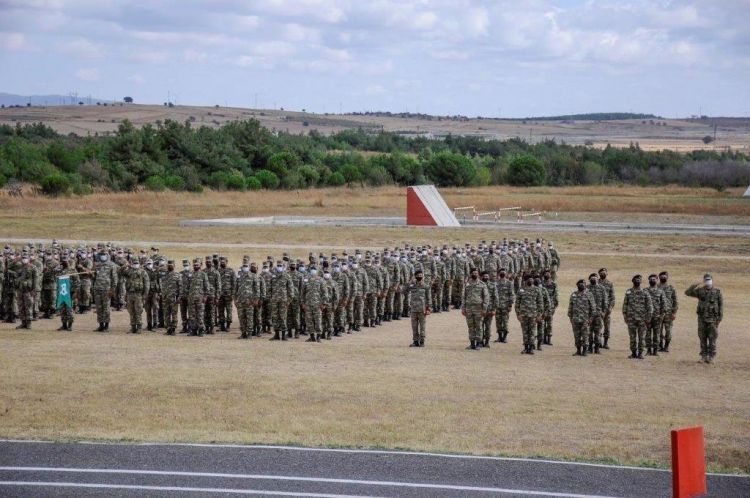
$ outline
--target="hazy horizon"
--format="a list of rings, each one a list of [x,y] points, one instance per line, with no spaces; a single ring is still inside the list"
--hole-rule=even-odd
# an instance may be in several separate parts
[[[617,2],[567,0],[518,2],[397,0],[273,0],[252,3],[233,0],[211,2],[189,1],[112,2],[89,0],[0,0],[0,63],[5,69],[1,91],[19,95],[69,94],[121,101],[127,94],[137,103],[160,104],[169,100],[184,105],[278,108],[324,113],[380,111],[513,118],[604,112],[650,113],[665,117],[750,115],[750,30],[746,30],[750,2],[740,0],[723,2],[642,0]]]

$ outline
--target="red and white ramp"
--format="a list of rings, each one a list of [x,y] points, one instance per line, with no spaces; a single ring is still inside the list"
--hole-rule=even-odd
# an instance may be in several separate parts
[[[444,227],[456,227],[461,226],[453,213],[437,190],[434,185],[407,186],[407,225],[437,226]]]

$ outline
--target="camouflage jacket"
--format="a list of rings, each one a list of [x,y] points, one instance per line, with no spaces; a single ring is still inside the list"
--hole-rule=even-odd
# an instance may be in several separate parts
[[[464,309],[479,310],[486,312],[489,306],[489,292],[485,283],[480,280],[475,281],[469,280],[465,285],[462,298],[462,306]]]
[[[585,289],[582,291],[575,291],[571,294],[568,309],[568,316],[573,323],[587,323],[592,319],[597,311],[595,300],[591,292]]]
[[[407,284],[406,290],[409,297],[409,305],[411,314],[415,312],[420,313],[431,307],[431,286],[425,283],[424,281],[420,282],[414,280]]]
[[[662,318],[665,312],[665,298],[664,293],[661,288],[657,285],[652,287],[650,286],[645,289],[649,292],[651,297],[653,309],[653,318]]]
[[[610,280],[606,279],[604,280],[600,280],[598,285],[605,287],[607,291],[607,295],[608,307],[607,312],[609,312],[614,308],[615,304],[615,293],[613,284]]]
[[[291,302],[296,296],[296,290],[292,279],[288,272],[281,272],[274,275],[271,281],[270,299],[275,302]]]
[[[706,322],[713,323],[720,322],[723,318],[723,299],[720,289],[713,287],[710,289],[703,287],[699,287],[699,283],[689,287],[684,293],[689,297],[694,297],[699,299],[697,310],[698,316]]]
[[[546,289],[549,295],[551,307],[553,312],[559,305],[559,296],[558,287],[556,283],[550,279],[551,280],[545,281],[543,280],[541,285]]]
[[[527,286],[525,285],[517,291],[515,305],[516,313],[519,318],[538,318],[544,313],[544,304],[542,296],[533,286]]]
[[[232,268],[228,267],[223,268],[219,267],[218,271],[220,275],[221,285],[220,296],[232,296],[236,285],[236,273]]]
[[[118,279],[117,272],[117,266],[109,260],[103,263],[99,263],[95,271],[95,275],[93,285],[93,290],[98,291],[110,291],[114,292],[117,286]]]
[[[168,272],[161,278],[161,291],[163,299],[167,302],[173,302],[179,299],[182,293],[182,276],[175,271]]]
[[[630,288],[625,293],[622,309],[626,322],[645,322],[650,320],[653,314],[654,309],[650,293],[646,290],[641,288]]]
[[[125,289],[128,294],[140,294],[145,298],[150,286],[150,278],[146,270],[139,268],[138,269],[132,268],[127,268],[123,270],[123,277],[125,280]]]
[[[328,289],[323,280],[320,276],[316,275],[307,279],[303,284],[302,291],[301,301],[303,305],[309,308],[319,307],[328,301],[329,295]]]
[[[662,289],[665,298],[664,301],[665,308],[664,313],[667,315],[674,315],[678,312],[679,304],[677,294],[675,289],[672,285],[667,283],[668,284],[660,284],[660,288]]]
[[[204,271],[208,278],[210,288],[209,291],[209,297],[215,298],[222,295],[222,281],[221,276],[218,270],[212,267],[208,268]]]
[[[193,272],[187,292],[188,297],[190,301],[202,300],[210,296],[211,296],[211,288],[206,271],[201,269]]]
[[[589,292],[593,297],[596,308],[596,312],[600,314],[606,313],[609,308],[608,293],[606,287],[598,283],[595,285],[589,285],[587,288]]]
[[[499,311],[509,312],[513,305],[515,294],[512,280],[502,279],[495,282],[496,290],[496,309]]]
[[[187,299],[187,294],[185,291],[190,288],[190,283],[192,279],[192,274],[193,276],[192,270],[188,269],[183,269],[180,273],[180,282],[181,280],[180,286],[183,291],[181,295],[181,299]]]
[[[256,273],[246,272],[248,273],[241,274],[236,280],[234,295],[234,299],[238,307],[239,306],[251,306],[256,303],[254,302],[263,298],[263,292],[264,280]]]

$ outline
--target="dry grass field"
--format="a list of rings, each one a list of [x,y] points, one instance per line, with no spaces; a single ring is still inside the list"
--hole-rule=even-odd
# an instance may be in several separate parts
[[[30,333],[0,323],[0,437],[12,438],[284,443],[320,446],[384,447],[482,454],[515,455],[669,466],[669,429],[697,424],[705,426],[707,457],[710,470],[750,473],[750,332],[744,322],[750,311],[746,282],[750,279],[750,242],[747,238],[546,232],[562,252],[561,305],[556,314],[554,344],[533,357],[521,355],[520,325],[513,319],[509,343],[478,352],[464,351],[467,340],[464,321],[458,312],[429,316],[426,349],[411,349],[409,324],[403,320],[320,344],[237,341],[237,330],[207,338],[167,337],[159,333],[126,334],[127,313],[114,313],[111,334],[96,333],[92,315],[77,316],[73,332],[56,332],[57,320],[38,320]],[[241,229],[178,226],[179,219],[267,214],[403,214],[402,191],[397,189],[308,191],[295,193],[117,194],[60,199],[0,197],[0,238],[119,240],[172,242],[161,250],[175,259],[206,254],[219,247],[235,266],[243,253],[258,259],[290,247],[293,256],[306,257],[308,247],[380,247],[405,242],[458,242],[536,234],[530,226],[506,234],[490,227],[447,230],[399,228],[350,228],[321,231],[314,228],[260,227]],[[628,360],[627,334],[619,314],[623,293],[635,273],[647,274],[668,269],[679,292],[710,270],[725,296],[725,320],[721,326],[717,362],[713,365],[699,364],[694,300],[682,296],[671,353],[640,361]],[[622,219],[662,216],[678,222],[699,220],[704,208],[716,223],[748,222],[750,203],[737,202],[731,194],[681,189],[590,189],[481,189],[444,191],[450,205],[532,199],[552,210],[581,205],[580,216]],[[565,310],[575,280],[602,266],[608,266],[618,294],[611,350],[598,357],[572,358],[573,341]]]
[[[325,134],[358,127],[409,134],[428,134],[439,136],[454,134],[504,139],[517,137],[532,142],[551,139],[579,145],[589,142],[598,147],[607,145],[626,146],[637,141],[646,150],[668,149],[682,151],[701,149],[747,149],[750,145],[750,121],[740,119],[718,120],[717,142],[707,145],[702,142],[703,137],[714,134],[713,121],[669,119],[602,121],[550,121],[475,119],[458,120],[434,118],[430,120],[392,116],[364,116],[310,113],[270,109],[247,109],[234,107],[133,105],[95,106],[62,106],[0,109],[0,123],[44,122],[63,134],[73,133],[81,136],[112,133],[125,118],[138,125],[171,119],[183,122],[190,119],[196,126],[216,127],[231,121],[257,118],[266,128],[293,133],[306,133],[314,129]]]

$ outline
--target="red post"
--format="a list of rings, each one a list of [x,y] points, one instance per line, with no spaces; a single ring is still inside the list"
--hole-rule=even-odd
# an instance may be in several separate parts
[[[698,426],[689,428],[675,430],[671,431],[672,465],[673,489],[673,498],[690,498],[707,494],[703,427]]]

